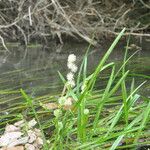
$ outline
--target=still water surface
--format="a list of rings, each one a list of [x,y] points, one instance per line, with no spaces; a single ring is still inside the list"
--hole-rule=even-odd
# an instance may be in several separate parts
[[[33,96],[40,95],[48,93],[56,93],[62,89],[62,83],[58,75],[58,70],[65,76],[67,73],[67,58],[70,53],[73,53],[77,55],[77,62],[78,66],[80,65],[83,57],[87,49],[88,45],[83,43],[69,43],[71,44],[66,44],[62,47],[61,51],[57,52],[55,47],[53,45],[48,48],[43,48],[45,47],[40,45],[38,46],[29,46],[26,50],[21,46],[14,47],[10,47],[11,54],[1,53],[0,58],[0,90],[9,90],[7,89],[16,90],[22,88],[24,89]],[[150,59],[149,61],[150,55],[149,44],[148,42],[146,47],[144,43],[141,47],[141,50],[137,53],[129,64],[127,69],[130,69],[132,73],[144,74],[148,76],[150,75]],[[89,57],[88,62],[88,68],[89,74],[93,70],[100,60],[110,45],[110,43],[106,44],[97,48],[91,48]],[[109,61],[115,61],[118,65],[122,61],[125,51],[125,45],[121,44],[115,48],[113,52],[109,58]],[[129,50],[129,55],[135,52],[134,47],[133,50]],[[148,83],[145,91],[149,92]],[[142,79],[138,77],[139,83]]]

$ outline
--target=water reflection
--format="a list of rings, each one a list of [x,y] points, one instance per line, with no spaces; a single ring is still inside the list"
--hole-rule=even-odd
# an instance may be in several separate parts
[[[40,93],[47,93],[48,90],[51,93],[60,90],[62,86],[61,81],[58,75],[58,70],[65,76],[67,72],[67,64],[66,66],[67,58],[69,53],[76,53],[78,60],[78,67],[81,62],[86,50],[89,45],[82,43],[75,44],[74,42],[70,44],[65,44],[62,51],[58,53],[53,45],[48,48],[44,48],[44,46],[39,46],[27,47],[27,51],[21,46],[11,48],[11,54],[1,54],[0,59],[0,90],[13,89],[17,89],[21,88],[25,89],[33,95],[33,96]],[[134,71],[140,73],[144,73],[148,74],[150,71],[147,67],[149,65],[148,56],[150,56],[150,50],[143,50],[135,56],[133,60],[136,60],[136,64],[132,61],[130,68]],[[89,57],[88,62],[88,69],[90,73],[98,63],[108,48],[110,44],[108,44],[101,47],[95,48],[91,48]],[[119,46],[115,49],[110,57],[109,61],[113,60],[118,63],[123,60],[125,49],[124,50],[125,45],[117,45]],[[130,54],[134,53],[130,50]]]

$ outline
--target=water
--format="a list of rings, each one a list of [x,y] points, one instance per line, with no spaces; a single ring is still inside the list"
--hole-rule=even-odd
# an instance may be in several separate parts
[[[55,49],[59,48],[51,45],[47,48],[41,45],[32,45],[26,49],[22,46],[12,47],[9,48],[12,53],[8,54],[1,52],[0,59],[0,91],[4,90],[3,91],[23,89],[32,97],[41,96],[45,94],[49,94],[54,95],[52,94],[58,93],[62,90],[63,86],[62,82],[58,74],[59,70],[64,76],[68,73],[67,66],[67,58],[70,53],[73,53],[77,55],[77,62],[78,66],[80,65],[83,57],[85,53],[88,46],[86,43],[68,43],[63,46],[61,50],[58,51]],[[149,57],[150,55],[149,44],[148,42],[146,48],[144,43],[142,49],[130,62],[127,68],[132,71],[130,73],[143,74],[149,76],[150,72],[150,67],[149,69],[150,62]],[[96,48],[91,47],[88,62],[88,73],[92,72],[112,42],[108,42],[108,43]],[[111,55],[108,61],[114,61],[119,65],[122,61],[124,56],[125,50],[125,44],[120,43],[115,49]],[[16,101],[16,94],[11,94],[7,95],[3,94],[0,94],[0,108],[4,107],[8,108],[14,104],[10,103],[6,106],[4,102],[6,101],[11,102]],[[143,94],[149,95],[149,79],[142,78],[137,76],[137,84],[145,80],[148,80],[144,87]],[[17,102],[22,102],[21,98],[17,98]],[[131,54],[135,52],[133,48],[129,53]],[[101,82],[100,86],[104,86],[104,83]],[[105,77],[105,74],[102,75]],[[109,74],[106,75],[109,76]]]

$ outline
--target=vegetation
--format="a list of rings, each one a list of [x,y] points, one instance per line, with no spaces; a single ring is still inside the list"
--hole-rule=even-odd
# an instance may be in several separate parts
[[[149,122],[150,118],[150,103],[149,98],[143,96],[138,93],[139,89],[144,85],[146,81],[142,82],[136,88],[134,78],[133,78],[129,86],[126,82],[129,74],[129,70],[126,70],[126,65],[133,55],[128,58],[127,57],[128,48],[126,51],[122,65],[117,71],[116,64],[112,62],[107,63],[108,59],[119,40],[124,33],[125,29],[123,29],[112,44],[95,69],[93,73],[89,74],[87,70],[89,46],[83,60],[78,73],[76,85],[73,89],[68,83],[60,72],[59,74],[64,84],[65,92],[59,94],[59,98],[55,96],[46,95],[39,97],[33,98],[26,93],[23,89],[19,90],[9,90],[5,91],[1,90],[0,94],[5,96],[6,94],[10,95],[19,94],[25,101],[16,103],[6,110],[0,111],[2,113],[9,112],[9,114],[0,116],[0,121],[1,131],[3,131],[3,127],[8,123],[14,122],[23,118],[36,118],[40,129],[43,133],[44,145],[43,149],[108,149],[113,150],[118,149],[137,148],[141,146],[150,144]],[[106,86],[101,89],[95,89],[96,84],[101,84],[101,74],[106,70],[110,72],[110,74]],[[58,99],[65,98],[66,101],[69,97],[73,100],[71,106],[67,109],[62,105],[58,103]],[[56,104],[54,109],[47,106],[52,104]],[[7,102],[0,101],[1,105],[10,101],[8,98]]]

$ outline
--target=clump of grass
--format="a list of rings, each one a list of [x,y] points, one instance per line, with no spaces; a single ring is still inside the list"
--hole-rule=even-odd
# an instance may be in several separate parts
[[[43,133],[43,137],[45,140],[45,145],[44,149],[94,149],[96,148],[113,150],[121,148],[135,148],[139,146],[139,145],[150,144],[149,140],[148,125],[149,127],[150,102],[148,98],[144,98],[139,95],[138,91],[145,82],[142,83],[136,87],[134,79],[132,81],[129,89],[126,84],[126,80],[129,73],[125,66],[131,57],[127,58],[127,49],[126,51],[123,63],[119,70],[116,70],[116,64],[112,62],[111,63],[107,63],[108,58],[121,37],[124,34],[125,30],[124,28],[119,34],[112,44],[95,69],[95,71],[89,75],[87,72],[88,56],[89,47],[87,50],[77,76],[76,86],[69,86],[63,94],[66,98],[71,98],[75,100],[70,109],[64,109],[64,107],[60,107],[58,106],[56,110],[50,109],[46,112],[51,116],[43,123],[40,119],[39,112],[33,102],[33,99],[29,98],[25,92],[21,90],[23,96],[27,101],[27,105],[32,109],[32,114],[36,118],[40,128]],[[106,70],[111,70],[111,72],[106,85],[105,88],[99,90],[95,90],[95,84],[101,84],[101,73]],[[59,74],[65,86],[67,81],[59,72]],[[45,131],[49,131],[50,128],[50,132],[49,136],[45,136]],[[121,76],[118,78],[119,73]],[[100,78],[100,80],[96,79]]]
[[[117,73],[116,68],[114,62],[106,64],[107,59],[123,34],[125,30],[124,28],[117,37],[101,60],[95,70],[91,75],[87,76],[87,69],[88,53],[88,49],[85,55],[79,71],[76,88],[68,90],[66,94],[72,97],[77,100],[74,106],[72,111],[64,113],[66,118],[62,117],[62,123],[64,126],[62,130],[62,141],[68,137],[68,143],[65,145],[72,143],[76,148],[74,149],[84,149],[86,148],[91,149],[97,147],[104,148],[108,142],[115,142],[109,145],[111,150],[115,149],[120,144],[125,142],[127,146],[126,139],[130,133],[134,133],[134,137],[137,145],[139,137],[140,136],[135,136],[138,131],[138,135],[140,135],[145,127],[146,126],[140,127],[142,126],[138,123],[142,122],[142,118],[144,118],[145,125],[148,120],[148,116],[149,112],[148,109],[150,108],[148,105],[145,110],[144,108],[142,113],[134,115],[134,120],[132,114],[135,113],[134,110],[137,106],[135,104],[140,97],[137,93],[138,89],[146,82],[141,83],[136,89],[134,86],[134,79],[131,85],[131,90],[128,92],[126,85],[126,79],[129,72],[125,70],[125,66],[131,57],[127,59],[127,49],[126,51],[122,66]],[[88,103],[93,100],[88,100],[90,96],[93,96],[94,87],[97,79],[102,72],[107,69],[112,69],[110,76],[106,86],[102,91],[99,98],[93,102],[93,107],[91,102],[88,106]],[[112,113],[108,113],[107,115],[102,115],[107,109],[109,112],[109,108],[106,106],[112,104],[116,97],[116,92],[121,89],[120,97],[118,104],[120,105],[113,110],[112,106]],[[115,83],[116,79],[118,73],[120,73],[123,75]],[[65,83],[65,80],[60,73],[61,78]],[[71,138],[72,133],[75,137],[75,139]],[[67,128],[66,124],[71,126]],[[105,124],[103,123],[107,121],[105,120],[109,121]],[[132,144],[132,141],[128,143]],[[143,115],[146,113],[148,115]],[[59,147],[59,143],[57,146]],[[84,86],[84,88],[81,87]]]

